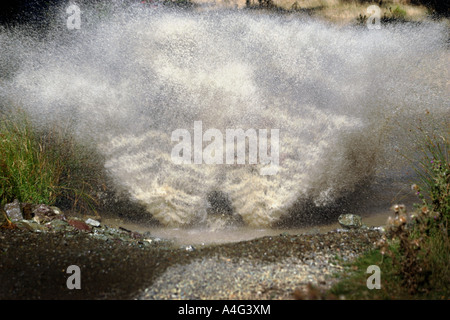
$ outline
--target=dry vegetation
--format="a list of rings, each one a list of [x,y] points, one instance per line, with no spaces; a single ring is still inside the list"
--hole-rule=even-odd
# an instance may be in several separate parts
[[[209,7],[218,7],[241,8],[249,7],[253,8],[264,7],[268,7],[272,9],[306,13],[314,17],[321,18],[334,23],[343,24],[349,24],[361,22],[366,17],[370,16],[366,9],[371,5],[374,4],[380,7],[381,11],[381,17],[385,19],[397,19],[409,21],[421,21],[425,19],[433,12],[428,8],[422,5],[412,4],[410,0],[367,1],[353,0],[192,0],[192,2]]]

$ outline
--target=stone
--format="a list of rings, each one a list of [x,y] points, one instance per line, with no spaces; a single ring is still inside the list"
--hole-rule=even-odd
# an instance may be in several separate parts
[[[23,220],[23,217],[21,207],[19,202],[16,198],[12,203],[9,203],[5,205],[4,209],[10,221],[14,222],[18,221]]]
[[[48,229],[42,225],[32,220],[22,220],[15,223],[18,228],[24,230],[28,230],[34,232],[43,232],[48,231]]]
[[[100,226],[100,222],[96,220],[89,218],[84,222],[87,224],[93,227],[98,227]]]
[[[33,209],[33,213],[34,215],[33,220],[40,224],[48,222],[54,219],[54,212],[47,206],[43,204],[42,204],[35,206]]]
[[[58,208],[53,206],[49,206],[44,204],[39,204],[34,207],[32,211],[34,215],[33,220],[37,222],[38,223],[43,224],[51,221],[55,219],[59,219],[63,217],[63,215],[62,211]]]
[[[68,225],[68,223],[60,219],[55,219],[45,224],[50,230],[56,232],[60,232],[65,231]]]
[[[153,240],[151,239],[146,238],[142,240],[142,243],[145,245],[143,246],[148,246],[152,244]]]
[[[83,231],[87,231],[89,232],[91,231],[91,227],[83,221],[82,220],[74,219],[70,219],[66,221],[68,224],[76,229]]]
[[[343,214],[338,217],[338,221],[341,226],[347,229],[357,229],[362,227],[362,219],[359,215],[351,214]]]
[[[60,215],[64,215],[63,214],[62,210],[55,206],[51,206],[49,207],[52,211],[53,209],[53,213],[58,216]]]

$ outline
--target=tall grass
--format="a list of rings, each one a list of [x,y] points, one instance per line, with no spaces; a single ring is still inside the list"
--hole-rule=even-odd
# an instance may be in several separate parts
[[[424,206],[430,210],[442,214],[444,219],[450,221],[450,193],[449,189],[450,175],[450,132],[438,133],[428,133],[419,127],[419,136],[423,142],[419,149],[422,156],[417,162],[414,167],[418,178],[417,184],[414,188],[422,202],[422,209],[425,210]]]
[[[420,258],[423,262],[422,270],[428,273],[427,280],[419,290],[426,291],[432,290],[436,287],[440,288],[446,292],[447,297],[450,293],[450,211],[450,128],[447,127],[447,132],[439,133],[428,133],[419,128],[424,142],[421,148],[422,157],[417,163],[415,167],[419,182],[413,188],[422,202],[416,205],[416,211],[413,217],[414,225],[408,236],[421,246]]]
[[[29,123],[24,114],[20,114],[14,121],[10,118],[3,118],[0,127],[0,198],[2,203],[11,201],[16,198],[23,202],[54,204],[56,200],[57,188],[62,169],[59,161],[53,161],[47,157],[42,145],[38,141]]]
[[[41,203],[60,206],[76,210],[95,210],[96,200],[95,195],[96,187],[102,183],[103,174],[102,160],[94,150],[76,142],[72,135],[61,128],[55,127],[38,130],[33,127],[26,114],[18,111],[0,114],[0,201],[2,205],[17,198],[20,202]]]

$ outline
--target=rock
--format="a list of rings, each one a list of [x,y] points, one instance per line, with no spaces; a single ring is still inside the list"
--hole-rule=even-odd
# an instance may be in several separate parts
[[[53,210],[54,214],[58,216],[63,215],[63,212],[58,207],[54,206],[53,206],[48,207],[52,210]]]
[[[153,242],[153,240],[151,239],[149,239],[145,238],[147,239],[143,239],[139,242],[141,243],[145,246],[150,246]]]
[[[9,203],[5,205],[4,209],[10,221],[14,222],[18,221],[23,220],[23,217],[21,207],[19,202],[16,198],[12,203]]]
[[[65,231],[68,225],[68,223],[60,219],[55,219],[45,224],[46,228],[47,226],[51,231],[60,232]]]
[[[351,214],[343,214],[338,217],[338,221],[341,226],[347,229],[356,229],[361,228],[362,224],[362,219],[359,215]]]
[[[89,218],[84,222],[87,224],[93,227],[98,227],[100,226],[100,222],[96,220]]]
[[[42,224],[51,221],[56,218],[62,218],[63,214],[61,210],[54,206],[50,206],[43,204],[35,205],[28,203],[20,203],[17,199],[13,202],[5,205],[5,210],[8,216],[11,221],[33,220],[37,223]]]
[[[15,223],[18,228],[24,230],[28,230],[34,232],[44,232],[49,230],[45,227],[46,226],[41,225],[35,221],[31,220],[20,220],[22,221],[18,221]]]
[[[82,220],[74,219],[70,219],[66,222],[71,226],[77,229],[82,231],[86,231],[90,232],[91,231],[91,227],[83,221]]]
[[[33,220],[37,222],[38,223],[43,224],[51,221],[58,218],[60,219],[64,217],[63,216],[62,211],[58,208],[53,206],[49,206],[44,204],[39,204],[34,207],[32,211],[34,215]]]

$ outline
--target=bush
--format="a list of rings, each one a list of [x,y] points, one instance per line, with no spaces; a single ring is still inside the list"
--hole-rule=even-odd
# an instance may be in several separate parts
[[[449,160],[450,140],[450,132],[444,133],[431,133],[419,128],[418,132],[411,131],[411,134],[419,144],[419,153],[417,162],[410,159],[417,174],[417,182],[411,186],[421,202],[416,205],[413,215],[407,215],[405,205],[393,205],[394,216],[388,219],[385,233],[377,245],[377,249],[365,254],[350,266],[351,270],[359,270],[333,286],[330,292],[336,295],[344,294],[349,298],[402,299],[419,298],[446,299],[450,298],[450,264],[450,230],[449,226],[450,214],[450,164]],[[368,290],[365,283],[367,276],[364,271],[370,265],[379,265],[383,271],[381,290]]]
[[[415,169],[416,173],[419,178],[418,184],[413,186],[414,191],[416,192],[422,203],[417,207],[423,212],[430,212],[439,215],[439,219],[434,218],[436,222],[443,221],[448,223],[450,219],[450,196],[449,192],[450,178],[450,166],[449,157],[450,145],[449,136],[439,135],[435,134],[431,136],[426,134],[423,130],[419,129],[422,134],[425,135],[423,147],[421,149],[422,154],[422,159],[416,164]]]
[[[427,294],[433,291],[440,292],[447,296],[450,292],[448,281],[442,279],[450,279],[450,269],[448,263],[450,259],[450,243],[449,239],[450,233],[449,223],[450,219],[450,188],[449,135],[430,134],[419,128],[419,136],[423,137],[423,143],[421,148],[422,158],[414,165],[418,178],[418,183],[411,186],[413,190],[421,201],[416,207],[414,214],[408,218],[403,206],[394,207],[396,217],[388,221],[387,238],[381,241],[380,246],[382,253],[387,253],[392,257],[394,265],[402,278],[403,284],[411,294],[423,293]]]

